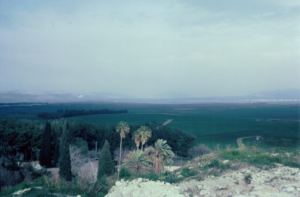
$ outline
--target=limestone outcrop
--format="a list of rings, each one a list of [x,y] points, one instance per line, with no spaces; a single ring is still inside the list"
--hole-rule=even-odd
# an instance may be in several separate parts
[[[148,197],[163,196],[167,197],[172,196],[180,196],[185,197],[189,196],[200,197],[223,197],[227,196],[238,197],[248,196],[257,197],[300,197],[300,170],[297,168],[286,167],[278,164],[276,168],[265,170],[260,169],[252,166],[248,168],[243,169],[226,173],[219,177],[211,176],[202,181],[193,180],[185,181],[175,184],[171,184],[158,181],[150,181],[146,179],[139,178],[132,181],[126,181],[122,180],[117,182],[109,192],[108,197],[128,197],[143,196]],[[251,178],[245,179],[248,175],[251,174]]]
[[[158,181],[150,181],[146,179],[139,178],[132,181],[125,181],[122,179],[121,181],[117,181],[106,196],[107,197],[139,197],[163,197],[161,196],[168,197],[185,197],[179,193],[179,187],[171,185],[170,183],[166,183]]]

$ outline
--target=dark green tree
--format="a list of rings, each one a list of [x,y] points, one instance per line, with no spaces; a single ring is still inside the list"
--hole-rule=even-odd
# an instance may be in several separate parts
[[[40,151],[39,162],[41,166],[50,167],[51,167],[51,126],[49,122],[47,122],[45,126],[45,129],[43,135],[43,139],[41,149]]]
[[[72,179],[71,164],[70,155],[68,134],[68,130],[64,130],[61,138],[60,149],[59,166],[59,174],[60,178],[64,179],[67,181],[71,181]]]
[[[54,153],[53,158],[53,163],[54,167],[57,167],[58,161],[59,163],[60,149],[60,140],[57,138],[55,141]]]
[[[115,172],[115,166],[113,161],[112,158],[110,150],[108,141],[106,140],[102,150],[101,153],[99,160],[98,166],[98,170],[97,179],[98,181],[105,175],[109,176],[110,175]]]
[[[69,123],[67,120],[66,123],[65,129],[67,130],[68,134],[69,145],[70,144],[74,144],[76,140],[73,133],[73,128],[71,128]]]

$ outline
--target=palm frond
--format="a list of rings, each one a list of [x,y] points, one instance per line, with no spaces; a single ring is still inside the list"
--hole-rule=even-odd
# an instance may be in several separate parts
[[[150,167],[152,162],[150,158],[145,154],[144,153],[143,151],[139,150],[134,150],[136,151],[132,151],[127,154],[126,157],[123,161],[123,166],[127,167],[128,168],[134,172],[138,174],[145,172],[147,172],[149,167]]]

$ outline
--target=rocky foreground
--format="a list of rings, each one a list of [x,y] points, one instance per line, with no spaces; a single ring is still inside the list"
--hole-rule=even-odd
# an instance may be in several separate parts
[[[256,197],[300,197],[300,171],[298,168],[294,168],[283,166],[277,163],[277,167],[269,170],[264,170],[254,167],[250,167],[243,169],[226,173],[219,177],[208,177],[202,181],[193,180],[172,184],[159,181],[150,181],[146,179],[139,178],[132,181],[117,181],[106,196],[107,197],[185,197],[189,196],[200,197],[243,197],[247,196]],[[244,178],[251,173],[251,178]]]

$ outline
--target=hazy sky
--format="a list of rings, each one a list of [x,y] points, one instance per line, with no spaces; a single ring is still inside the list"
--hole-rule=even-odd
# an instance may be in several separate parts
[[[41,0],[31,1],[0,0],[0,91],[20,90],[29,91],[65,91],[88,92],[112,92],[141,97],[151,97],[159,92],[176,91],[195,96],[215,96],[242,95],[262,91],[300,87],[300,0],[253,0],[243,1],[239,0],[163,1],[56,1]]]

